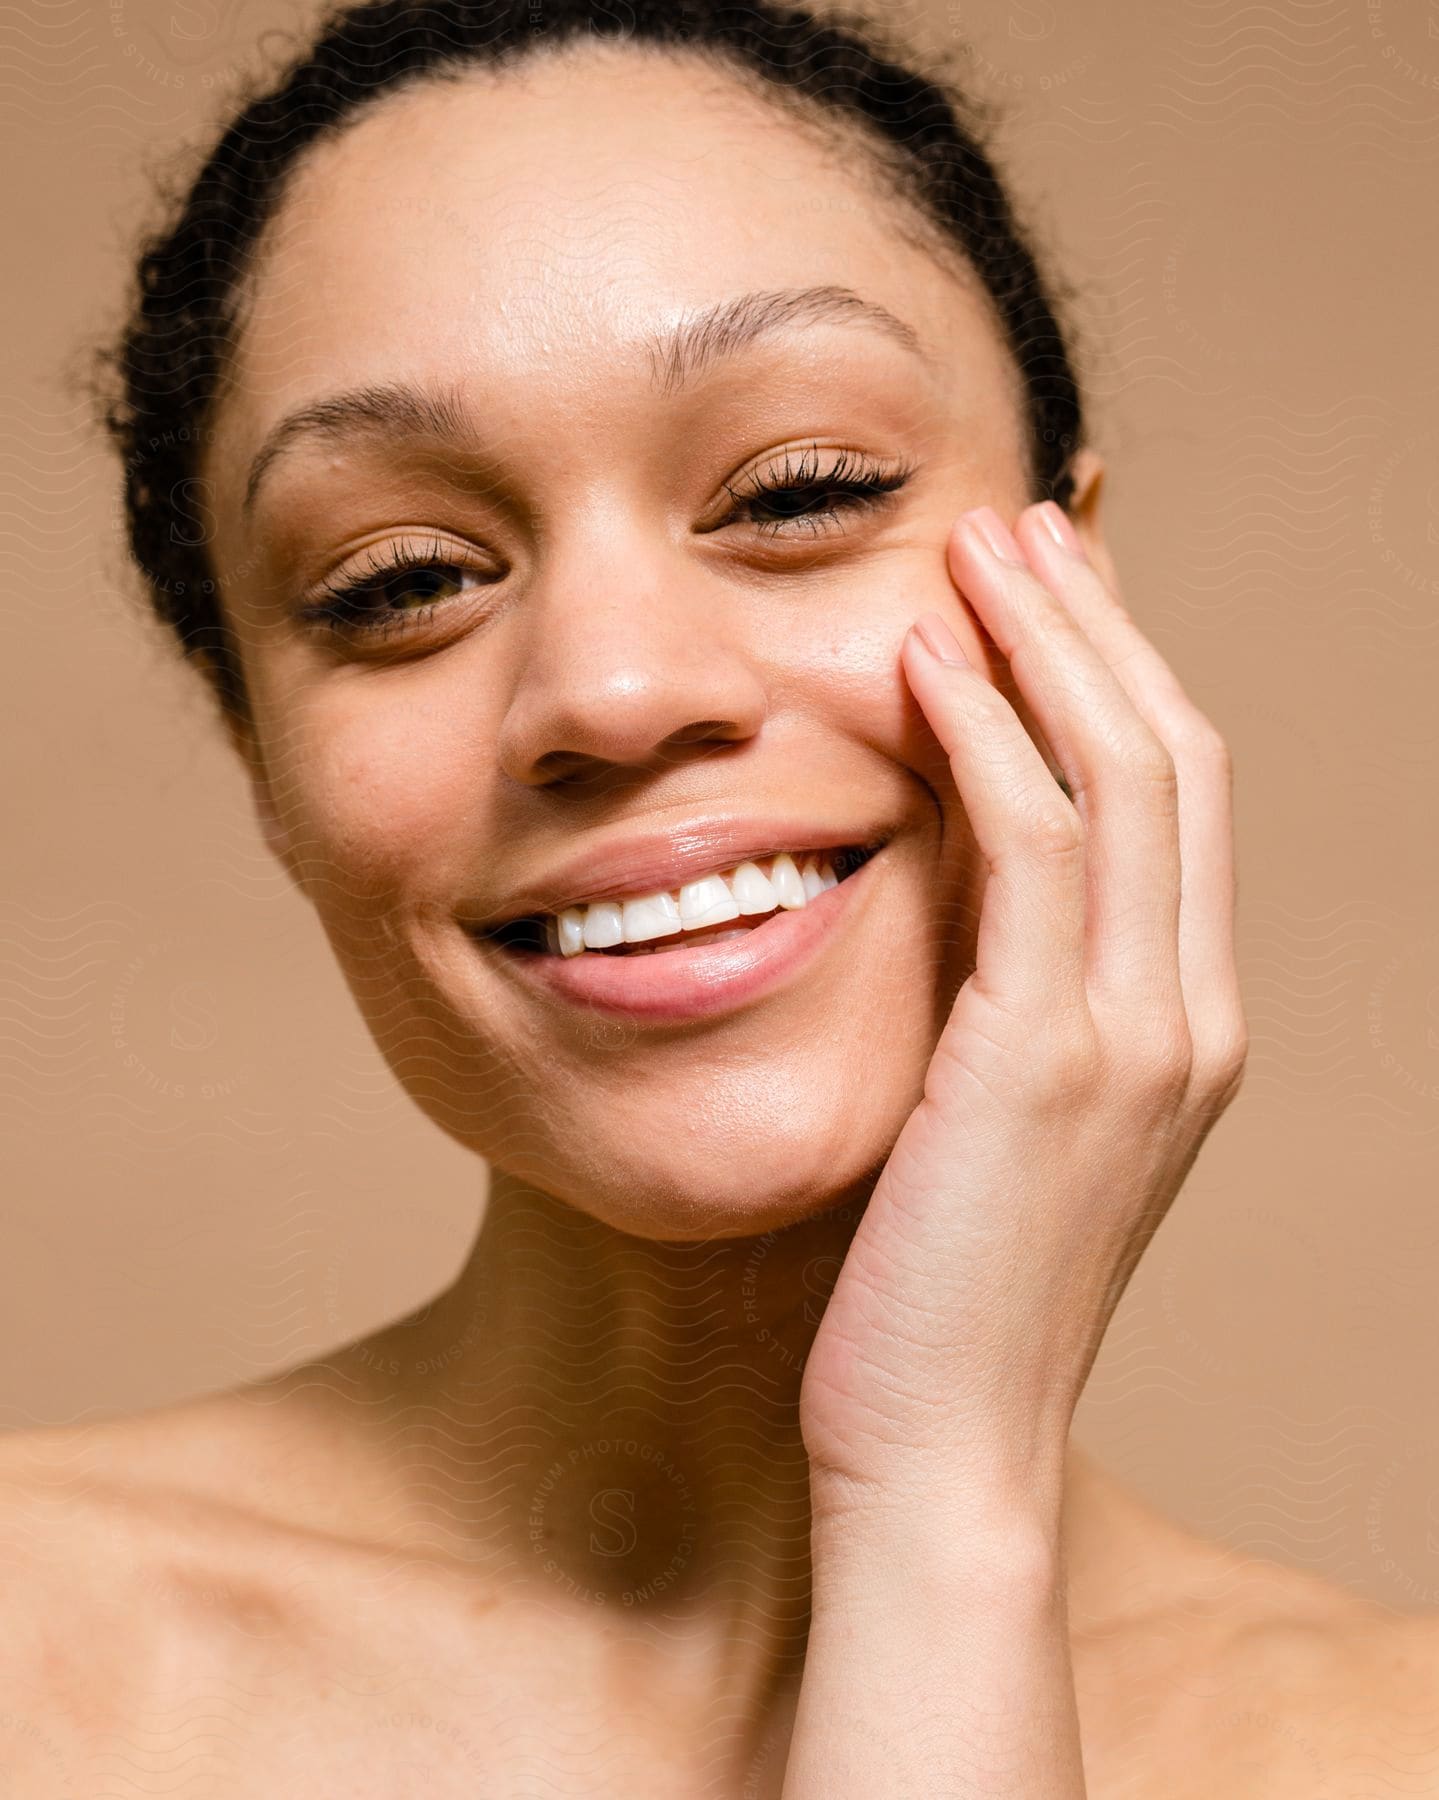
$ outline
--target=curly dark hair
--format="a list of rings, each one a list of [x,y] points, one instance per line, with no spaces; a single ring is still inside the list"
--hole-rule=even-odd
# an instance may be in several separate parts
[[[916,73],[885,50],[874,26],[852,14],[750,0],[371,0],[327,11],[312,42],[236,112],[159,229],[142,244],[130,313],[118,340],[98,353],[101,422],[122,460],[127,541],[156,613],[208,675],[223,712],[240,721],[250,716],[240,661],[226,623],[207,546],[210,536],[200,467],[215,402],[238,327],[242,281],[256,244],[304,150],[342,128],[366,102],[420,80],[454,77],[475,66],[497,70],[579,39],[611,39],[705,57],[805,120],[861,141],[873,169],[938,249],[977,274],[1023,380],[1032,494],[1067,506],[1073,495],[1072,460],[1084,441],[1081,396],[1053,303],[983,139],[983,108],[954,85]]]

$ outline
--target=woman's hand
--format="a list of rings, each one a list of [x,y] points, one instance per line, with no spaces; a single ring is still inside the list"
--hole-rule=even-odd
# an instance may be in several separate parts
[[[923,1100],[903,1126],[849,1250],[806,1366],[800,1410],[821,1504],[913,1496],[915,1484],[970,1466],[1054,1500],[1072,1413],[1121,1290],[1240,1079],[1247,1044],[1232,947],[1234,886],[1229,762],[1226,747],[1089,562],[1064,514],[1052,504],[1025,509],[1014,537],[988,507],[961,519],[949,541],[951,575],[999,651],[1067,781],[1069,798],[1006,698],[963,654],[936,613],[920,625],[945,662],[912,633],[902,649],[906,676],[944,752],[986,870],[974,971],[963,984],[927,1070]]]
[[[1070,1418],[1121,1290],[1241,1077],[1247,1044],[1233,954],[1234,885],[1229,760],[1225,746],[1088,561],[1064,515],[1051,505],[1025,509],[1013,536],[988,507],[964,516],[949,540],[950,573],[1000,655],[1068,785],[1067,795],[1011,705],[932,614],[903,647],[905,674],[946,755],[985,870],[975,958],[927,1070],[923,1099],[904,1125],[856,1231],[806,1364],[800,1404],[814,1506],[814,1614],[784,1800],[914,1800],[928,1794],[1070,1800],[1085,1793],[1065,1615],[1060,1512]]]

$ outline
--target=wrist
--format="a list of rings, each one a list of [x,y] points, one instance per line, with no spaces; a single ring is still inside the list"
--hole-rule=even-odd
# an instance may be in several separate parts
[[[948,1603],[957,1595],[999,1598],[1028,1595],[1045,1604],[1063,1582],[1060,1507],[1002,1490],[982,1494],[946,1489],[917,1496],[913,1492],[858,1490],[821,1488],[812,1511],[811,1546],[816,1601],[829,1592],[873,1585],[892,1599],[895,1588]]]
[[[883,1476],[844,1470],[812,1459],[810,1471],[811,1510],[814,1534],[828,1542],[922,1542],[940,1532],[949,1544],[973,1544],[976,1550],[1010,1541],[1046,1546],[1057,1556],[1062,1522],[1067,1442],[1018,1456],[999,1451],[957,1457],[930,1452],[894,1454]]]

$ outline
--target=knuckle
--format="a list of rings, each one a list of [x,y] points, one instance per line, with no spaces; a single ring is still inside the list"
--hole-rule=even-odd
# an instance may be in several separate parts
[[[1216,762],[1226,764],[1232,760],[1230,747],[1225,737],[1213,723],[1202,715],[1198,714],[1186,733],[1186,741],[1195,752]]]
[[[1167,747],[1152,731],[1145,730],[1128,736],[1116,754],[1127,778],[1138,785],[1162,791],[1174,789],[1177,785],[1177,771],[1174,759]]]
[[[1072,1021],[1065,1025],[1055,1025],[1031,1065],[1030,1100],[1041,1109],[1064,1113],[1093,1097],[1104,1083],[1105,1061],[1099,1039],[1091,1021]]]
[[[1181,1019],[1152,1021],[1145,1027],[1126,1034],[1127,1045],[1124,1055],[1131,1077],[1141,1089],[1163,1099],[1181,1094],[1190,1086],[1194,1066],[1194,1047],[1187,1020]]]
[[[1223,775],[1232,773],[1233,759],[1228,742],[1213,724],[1201,714],[1196,714],[1193,720],[1182,727],[1176,736],[1176,746],[1188,760]]]
[[[1056,801],[1034,804],[1025,809],[1019,823],[1019,835],[1026,851],[1036,860],[1043,862],[1063,862],[1071,859],[1082,850],[1084,839],[1083,827],[1077,810],[1056,792]]]
[[[1194,1084],[1221,1109],[1229,1104],[1241,1088],[1247,1066],[1249,1050],[1249,1035],[1246,1021],[1241,1016],[1231,1022],[1218,1037],[1215,1043],[1195,1056]]]
[[[1194,1065],[1194,1051],[1189,1033],[1186,1027],[1182,1031],[1171,1034],[1154,1052],[1152,1063],[1153,1080],[1162,1093],[1183,1093],[1191,1082]]]

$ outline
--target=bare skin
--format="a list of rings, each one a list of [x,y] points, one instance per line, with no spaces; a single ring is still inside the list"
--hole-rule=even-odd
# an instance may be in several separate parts
[[[428,1318],[258,1386],[95,1426],[13,1435],[0,1458],[9,1624],[3,1647],[7,1773],[25,1796],[166,1791],[200,1795],[348,1793],[360,1800],[502,1794],[777,1798],[795,1707],[794,1665],[749,1709],[740,1670],[761,1635],[717,1636],[715,1610],[668,1605],[618,1623],[605,1608],[569,1606],[534,1554],[517,1559],[502,1521],[455,1557],[426,1499],[439,1465],[423,1442],[382,1462],[341,1394],[371,1393],[373,1358],[405,1356]],[[1069,1625],[1089,1796],[1295,1800],[1439,1792],[1433,1734],[1436,1633],[1431,1618],[1397,1616],[1302,1572],[1210,1545],[1150,1509],[1075,1446],[1065,1471]],[[734,1554],[755,1571],[773,1554],[773,1530]]]
[[[3,1448],[11,1630],[0,1653],[24,1792],[402,1794],[850,1800],[822,1766],[832,1732],[853,1769],[907,1772],[938,1704],[957,1740],[986,1680],[985,1632],[1038,1653],[1017,1672],[1019,1748],[1032,1702],[1059,1723],[1036,1795],[1298,1796],[1439,1791],[1430,1620],[1398,1618],[1310,1577],[1209,1546],[1141,1505],[1047,1421],[1032,1507],[990,1415],[930,1404],[924,1381],[976,1401],[944,1361],[874,1362],[835,1283],[974,958],[983,862],[947,756],[898,647],[917,615],[938,610],[1029,729],[1032,709],[994,648],[1011,624],[950,530],[969,508],[994,507],[1043,569],[1014,377],[985,305],[847,161],[710,72],[666,60],[592,51],[496,84],[484,77],[393,98],[312,156],[266,239],[210,457],[216,555],[256,711],[236,733],[267,840],[314,906],[374,1034],[419,1106],[494,1166],[490,1206],[468,1267],[431,1308],[319,1363],[238,1392],[84,1430],[26,1434]],[[462,925],[502,915],[520,884],[587,844],[737,804],[890,833],[845,951],[763,1006],[653,1043],[541,1006]],[[821,1323],[844,1313],[856,1368],[979,1445],[960,1472],[913,1428],[891,1543],[845,1590],[865,1630],[849,1648],[811,1633],[816,1445],[859,1444],[857,1389],[803,1386]],[[656,388],[651,337],[718,300],[829,284],[849,286],[916,329],[921,355],[856,320],[797,318],[674,389]],[[818,445],[909,470],[887,502],[830,531],[763,537],[729,509],[747,474]],[[361,644],[297,621],[323,582],[401,544],[462,571],[438,605]],[[402,441],[395,428],[292,438],[245,493],[280,421],[334,393],[402,381],[452,384],[459,423],[444,440]],[[1087,455],[1073,512],[1090,569],[1115,584],[1100,521],[1101,463]],[[1064,1617],[1057,1635],[1034,1624],[1025,1557],[1052,1547]],[[913,1619],[978,1656],[938,1697]],[[924,1706],[911,1718],[870,1682],[898,1665]],[[800,1699],[822,1662],[828,1713],[806,1730]],[[963,1612],[977,1545],[991,1558],[977,1610]]]

